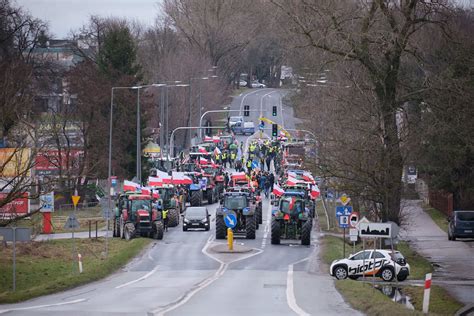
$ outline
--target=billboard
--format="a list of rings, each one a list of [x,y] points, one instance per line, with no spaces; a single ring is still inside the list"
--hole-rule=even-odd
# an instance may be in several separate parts
[[[59,175],[59,170],[67,171],[71,171],[79,169],[80,158],[84,155],[82,150],[73,149],[68,151],[66,150],[61,151],[55,150],[45,150],[40,152],[36,155],[35,162],[35,174],[38,176],[55,176]]]
[[[20,195],[22,196],[0,207],[0,219],[4,219],[13,217],[26,214],[30,212],[30,204],[29,193],[25,192]],[[8,195],[8,193],[0,193],[0,205],[3,203],[1,203]]]
[[[29,148],[0,148],[0,177],[5,178],[11,178],[16,177],[24,174],[29,177],[31,164],[30,157],[30,152],[31,152]]]

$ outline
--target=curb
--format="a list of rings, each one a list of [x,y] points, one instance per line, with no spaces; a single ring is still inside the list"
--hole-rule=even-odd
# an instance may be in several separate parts
[[[219,243],[214,245],[209,248],[209,251],[216,253],[235,254],[246,253],[252,252],[253,249],[251,248],[240,245],[234,244],[234,247],[232,251],[228,249],[228,245],[223,243]]]

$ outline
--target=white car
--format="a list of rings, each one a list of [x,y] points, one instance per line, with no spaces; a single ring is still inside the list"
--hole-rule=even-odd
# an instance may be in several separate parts
[[[240,122],[241,123],[245,122],[244,121],[244,117],[242,116],[231,116],[229,119],[229,128],[231,128],[235,125]]]
[[[359,252],[346,258],[333,261],[330,267],[330,274],[338,279],[345,279],[348,277],[352,279],[356,279],[364,275],[367,276],[372,276],[375,272],[375,276],[380,277],[386,282],[390,282],[396,277],[398,281],[403,281],[410,275],[410,267],[403,256],[399,251],[384,250],[380,249],[374,250],[367,250]]]
[[[266,85],[262,83],[255,81],[251,83],[251,87],[254,88],[266,88]]]
[[[242,87],[248,86],[247,85],[247,81],[243,80],[240,80],[239,82],[239,86]]]

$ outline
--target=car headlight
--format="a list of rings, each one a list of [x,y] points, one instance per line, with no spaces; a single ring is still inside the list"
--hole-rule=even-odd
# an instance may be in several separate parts
[[[207,221],[207,219],[205,218],[201,220],[201,223],[206,223]]]
[[[184,221],[184,223],[189,223],[189,220],[185,218]]]

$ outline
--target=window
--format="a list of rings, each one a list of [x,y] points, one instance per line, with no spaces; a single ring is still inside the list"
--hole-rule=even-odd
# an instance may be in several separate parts
[[[245,196],[231,196],[233,197],[228,197],[225,199],[224,206],[225,207],[229,209],[242,209],[246,207],[247,207],[247,200]]]
[[[361,252],[355,255],[350,259],[353,260],[362,260],[366,259],[365,260],[369,259],[371,252],[372,251],[364,251],[362,252]]]
[[[386,257],[381,253],[379,252],[375,252],[373,256],[372,254],[372,260],[374,257],[375,254],[375,259],[382,259]]]

